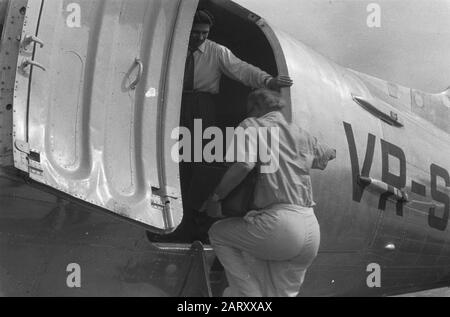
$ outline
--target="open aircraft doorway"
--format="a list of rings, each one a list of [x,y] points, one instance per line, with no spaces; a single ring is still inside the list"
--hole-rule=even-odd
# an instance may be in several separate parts
[[[278,39],[271,27],[260,17],[232,1],[208,1],[199,1],[198,9],[206,9],[214,18],[214,24],[209,35],[208,39],[226,47],[240,59],[260,69],[273,76],[283,73],[288,74],[286,62]],[[198,212],[202,205],[211,194],[211,190],[216,186],[230,165],[229,163],[220,160],[212,163],[207,163],[190,162],[186,168],[191,170],[186,173],[194,175],[192,179],[186,180],[180,168],[180,179],[183,196],[184,218],[176,233],[164,237],[148,232],[149,241],[192,242],[198,240],[208,244],[207,232],[213,221]],[[235,128],[246,118],[247,98],[253,89],[246,86],[224,74],[221,79],[219,92],[213,95],[215,118],[215,126],[219,127],[223,136],[227,135],[226,128]],[[240,196],[228,200],[227,205],[236,209],[244,205],[244,197]],[[284,112],[287,118],[291,118],[290,97],[290,89],[282,89],[282,94],[289,103]],[[226,153],[226,141],[222,153]],[[196,147],[191,143],[192,150]]]

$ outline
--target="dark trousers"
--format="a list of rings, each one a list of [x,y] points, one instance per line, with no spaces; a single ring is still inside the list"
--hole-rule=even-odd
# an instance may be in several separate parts
[[[180,162],[181,187],[184,213],[183,222],[180,228],[186,235],[194,236],[198,228],[195,223],[195,217],[198,211],[198,206],[193,206],[196,185],[192,182],[200,176],[194,174],[199,172],[204,164],[202,155],[202,162],[194,162],[194,119],[202,119],[202,137],[204,131],[209,127],[216,126],[216,105],[215,98],[218,96],[207,93],[194,92],[192,93],[184,93],[182,101],[180,127],[186,127],[191,133],[191,162]],[[208,141],[203,141],[202,150]],[[208,177],[208,175],[202,175],[202,177]]]

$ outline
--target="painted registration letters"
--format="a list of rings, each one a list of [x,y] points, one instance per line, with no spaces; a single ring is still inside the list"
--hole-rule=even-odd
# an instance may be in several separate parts
[[[356,144],[352,127],[349,123],[344,122],[344,127],[348,143],[351,162],[352,172],[353,194],[353,200],[357,202],[361,201],[364,191],[367,185],[359,182],[359,176],[369,177],[370,172],[374,156],[376,138],[375,135],[369,134],[367,144],[367,148],[362,170],[360,170],[359,161]]]
[[[359,177],[370,177],[370,172],[374,157],[376,140],[376,136],[372,134],[368,133],[366,152],[362,169],[360,169],[358,153],[353,130],[351,124],[345,122],[343,123],[349,149],[350,158],[352,173],[353,201],[360,203],[365,190],[368,185],[359,181]],[[406,187],[407,175],[407,161],[404,151],[399,147],[380,138],[381,143],[382,161],[382,182],[386,183],[387,185],[401,190]],[[450,176],[447,170],[435,164],[431,164],[430,168],[431,198],[435,201],[444,205],[443,213],[437,213],[436,207],[430,208],[428,218],[428,225],[432,228],[442,231],[447,229],[450,213],[450,199],[449,195],[438,188],[438,179],[443,180],[446,188],[450,187]],[[426,198],[426,187],[412,180],[411,191]],[[387,200],[394,194],[391,191],[381,194],[378,207],[381,210],[386,210]],[[398,201],[396,204],[396,211],[398,216],[403,216],[403,208],[406,201]],[[394,174],[390,165],[390,159],[399,160],[399,170]]]

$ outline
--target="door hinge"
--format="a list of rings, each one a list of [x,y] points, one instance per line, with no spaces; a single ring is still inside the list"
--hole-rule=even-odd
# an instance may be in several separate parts
[[[159,195],[153,193],[151,201],[152,208],[158,210],[163,214],[164,220],[166,224],[166,228],[170,230],[174,228],[173,212],[172,208],[172,204],[171,204],[174,199],[169,197],[163,197]]]
[[[29,143],[28,143],[24,141],[16,140],[14,144],[15,144],[16,149],[21,152],[26,154],[30,154],[30,148]]]
[[[43,175],[43,170],[41,164],[41,157],[40,153],[35,151],[31,151],[29,143],[28,143],[24,141],[16,140],[14,144],[16,149],[23,154],[21,155],[22,159],[26,165],[28,169],[28,173],[31,174],[35,175],[35,177],[42,177]]]
[[[178,199],[180,198],[180,194],[178,190],[174,188],[167,186],[162,189],[160,188],[152,187],[152,190],[153,196],[158,196],[164,199],[164,198],[171,199]]]
[[[174,218],[174,211],[178,208],[175,206],[180,205],[181,207],[181,196],[179,191],[174,188],[166,186],[164,189],[156,188],[152,188],[153,192],[152,199],[152,206],[157,209],[161,210],[164,214],[166,225],[168,229],[175,229]]]
[[[33,151],[30,150],[30,146],[28,142],[16,140],[15,142],[15,146],[18,151],[22,153],[27,154],[28,159],[40,163],[41,161],[41,156],[39,152]]]

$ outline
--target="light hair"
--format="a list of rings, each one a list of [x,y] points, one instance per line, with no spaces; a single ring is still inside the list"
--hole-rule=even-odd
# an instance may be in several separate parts
[[[252,92],[248,97],[247,110],[249,114],[255,109],[262,112],[281,111],[286,105],[286,103],[279,92],[263,88],[262,89],[258,89]]]

